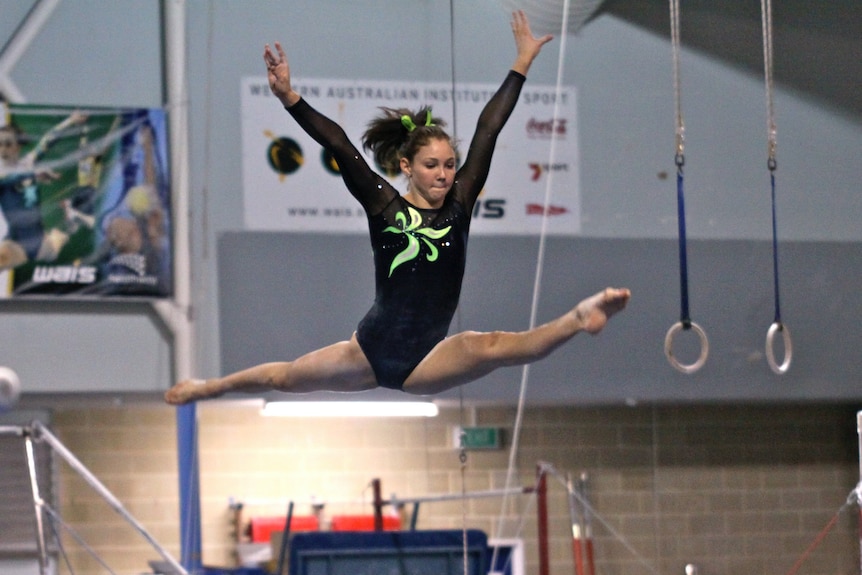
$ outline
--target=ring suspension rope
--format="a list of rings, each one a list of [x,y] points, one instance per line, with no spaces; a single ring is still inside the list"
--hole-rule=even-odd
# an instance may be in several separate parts
[[[769,366],[773,372],[780,375],[785,373],[789,368],[792,358],[792,345],[789,328],[782,323],[780,309],[778,260],[776,204],[776,185],[775,172],[777,168],[776,155],[776,128],[774,118],[773,95],[772,54],[772,21],[771,0],[761,0],[764,62],[764,72],[766,92],[768,147],[768,168],[770,173],[771,191],[773,266],[774,300],[774,320],[768,330],[766,340],[766,355]],[[784,354],[784,359],[781,365],[777,363],[774,351],[774,341],[776,333],[781,333],[783,338]]]
[[[709,350],[709,345],[705,331],[690,319],[689,308],[686,237],[683,170],[684,162],[684,123],[682,113],[679,68],[680,44],[680,25],[679,0],[670,0],[671,37],[673,61],[673,74],[676,128],[676,144],[675,163],[677,167],[677,189],[681,302],[681,319],[668,330],[664,343],[665,355],[672,366],[683,373],[690,374],[699,370],[705,364]],[[673,354],[673,341],[676,334],[683,330],[692,330],[698,335],[700,342],[700,355],[694,363],[684,365]]]
[[[523,365],[516,416],[513,429],[505,483],[506,494],[503,498],[495,536],[499,540],[502,536],[503,520],[508,504],[508,491],[512,485],[519,444],[527,386],[529,377],[530,364]],[[535,327],[537,320],[537,312],[543,269],[548,222],[548,210],[550,202],[554,170],[549,170],[545,188],[542,223],[540,232],[529,325],[530,330]],[[554,122],[559,117],[562,87],[563,68],[565,57],[569,12],[569,0],[564,0],[563,4],[555,92],[555,102],[553,116]],[[556,130],[552,130],[549,149],[549,165],[553,165],[555,160],[557,136]],[[495,546],[490,563],[493,567],[497,559],[498,549]]]

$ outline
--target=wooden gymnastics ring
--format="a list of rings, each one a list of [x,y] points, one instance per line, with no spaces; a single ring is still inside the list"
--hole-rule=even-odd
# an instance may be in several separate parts
[[[773,372],[779,375],[786,373],[789,368],[792,358],[792,343],[789,328],[776,320],[771,325],[767,333],[766,340],[766,355],[769,366]],[[773,347],[776,332],[781,332],[785,349],[784,356],[784,361],[779,365],[776,361]]]
[[[709,343],[705,331],[697,324],[691,321],[687,325],[680,321],[671,326],[666,335],[664,345],[665,354],[672,366],[679,371],[686,374],[690,374],[696,372],[705,364],[709,351]],[[675,335],[684,329],[692,329],[698,335],[701,345],[699,358],[691,364],[683,364],[677,360],[673,353],[673,339]]]

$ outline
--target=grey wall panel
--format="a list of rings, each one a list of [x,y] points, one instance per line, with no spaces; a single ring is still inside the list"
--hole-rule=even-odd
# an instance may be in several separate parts
[[[858,320],[862,304],[862,272],[853,264],[862,258],[862,245],[857,243],[789,242],[779,245],[782,318],[792,332],[794,351],[792,366],[782,377],[769,370],[764,354],[766,332],[774,316],[772,242],[699,240],[687,244],[691,318],[707,331],[711,352],[705,367],[689,376],[673,370],[663,355],[663,341],[668,328],[680,318],[680,297],[678,244],[676,240],[644,240],[549,238],[542,270],[537,321],[547,321],[605,286],[627,286],[634,292],[630,306],[597,337],[580,336],[528,370],[528,398],[531,403],[615,403],[627,401],[692,402],[717,401],[784,401],[855,400],[862,397],[862,368],[859,358],[862,330]],[[364,236],[236,232],[221,235],[218,248],[223,371],[232,371],[265,361],[289,359],[314,348],[348,338],[373,298],[370,248]],[[473,236],[461,305],[452,329],[518,330],[528,326],[535,277],[538,245],[537,238]],[[522,374],[521,368],[506,368],[464,388],[464,399],[480,402],[516,403]],[[675,348],[686,361],[695,359],[694,334],[683,331]],[[460,394],[451,390],[439,398],[457,400]]]

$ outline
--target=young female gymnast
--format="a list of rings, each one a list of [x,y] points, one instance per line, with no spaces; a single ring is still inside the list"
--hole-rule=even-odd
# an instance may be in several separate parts
[[[628,304],[630,290],[609,288],[580,302],[574,309],[548,323],[523,332],[464,332],[446,337],[460,294],[471,213],[488,174],[496,139],[514,107],[531,64],[551,35],[534,38],[524,13],[515,12],[511,23],[517,50],[515,62],[500,88],[484,107],[462,168],[456,170],[456,156],[451,139],[427,107],[417,112],[388,109],[370,124],[362,142],[382,167],[401,171],[407,179],[407,191],[403,196],[367,164],[341,127],[315,110],[291,88],[289,64],[280,43],[265,47],[264,56],[271,90],[299,125],[334,156],[347,188],[367,213],[375,266],[376,294],[374,303],[350,339],[311,352],[293,361],[266,363],[219,378],[181,381],[165,393],[166,402],[177,405],[230,393],[271,390],[300,393],[325,390],[355,392],[382,386],[416,394],[434,394],[475,380],[502,366],[522,365],[542,358],[581,331],[594,334],[601,330],[611,316]]]
[[[43,135],[35,146],[23,156],[21,146],[22,134],[19,128],[13,124],[0,125],[0,210],[7,221],[8,229],[6,237],[0,240],[0,271],[15,268],[30,261],[45,262],[54,262],[69,239],[69,230],[54,228],[46,230],[43,222],[41,200],[39,196],[38,184],[52,181],[60,176],[52,171],[38,167],[37,162],[59,138],[63,136],[64,131],[73,126],[83,124],[87,118],[83,113],[75,112]]]

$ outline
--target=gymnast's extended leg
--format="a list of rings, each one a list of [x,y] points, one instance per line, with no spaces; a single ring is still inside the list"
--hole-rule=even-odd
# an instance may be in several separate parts
[[[362,391],[376,387],[376,380],[372,369],[360,348],[354,335],[349,341],[343,341],[306,354],[293,361],[265,363],[222,377],[203,380],[194,379],[181,381],[166,392],[164,401],[173,405],[179,405],[199,400],[218,397],[230,392],[245,392],[252,393],[272,390],[296,393],[303,393],[315,391],[340,391],[351,392]]]
[[[625,307],[630,297],[630,290],[609,288],[580,302],[574,309],[552,321],[532,329],[520,332],[464,332],[451,336],[439,343],[409,376],[403,387],[404,392],[423,395],[439,393],[448,389],[476,380],[500,367],[528,364],[543,358],[581,331],[595,334],[603,329],[610,317]]]

